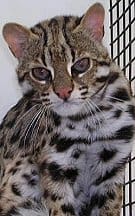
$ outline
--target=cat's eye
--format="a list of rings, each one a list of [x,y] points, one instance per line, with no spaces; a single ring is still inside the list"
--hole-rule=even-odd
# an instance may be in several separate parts
[[[85,72],[89,69],[90,65],[90,61],[89,58],[84,58],[80,60],[79,60],[71,67],[71,71],[72,75],[77,75],[81,74]]]
[[[47,69],[40,67],[38,68],[33,68],[31,72],[31,74],[33,77],[35,79],[39,81],[44,81],[48,82],[52,80],[51,72]]]

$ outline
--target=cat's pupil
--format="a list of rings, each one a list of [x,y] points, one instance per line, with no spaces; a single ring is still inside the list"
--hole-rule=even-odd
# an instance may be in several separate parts
[[[47,81],[45,82],[51,81],[52,77],[51,76],[51,72],[48,70],[44,68],[33,68],[32,71],[32,76],[39,81]]]

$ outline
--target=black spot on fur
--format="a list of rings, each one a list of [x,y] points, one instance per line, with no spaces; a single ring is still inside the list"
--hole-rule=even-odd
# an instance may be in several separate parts
[[[16,184],[12,184],[11,189],[13,193],[17,196],[21,196],[21,193],[19,189]]]
[[[120,101],[118,102],[122,102],[130,100],[130,97],[126,89],[122,88],[118,88],[120,89],[116,89],[118,90],[111,95],[113,97],[109,100],[113,102],[115,102],[113,103]]]
[[[59,137],[55,142],[56,144],[56,148],[58,152],[62,152],[66,150],[75,143],[75,140],[74,140],[70,138],[63,138]]]
[[[102,77],[97,77],[96,80],[96,82],[106,82],[106,81],[108,78],[108,76],[100,76]]]
[[[48,134],[53,132],[53,128],[52,127],[48,125],[47,130],[47,132]]]
[[[118,152],[115,150],[109,150],[105,149],[100,153],[100,157],[103,162],[106,162],[113,158],[116,154]]]
[[[33,175],[23,174],[22,177],[26,179],[29,185],[33,186],[37,185],[37,179],[33,178]]]
[[[59,137],[61,136],[59,134],[55,134],[52,138],[50,144],[51,146],[56,145],[56,148],[58,152],[62,152],[66,150],[72,146],[74,144],[82,144],[80,143],[87,144],[91,144],[90,140],[89,140],[79,137],[75,139],[63,137]]]
[[[58,127],[61,123],[61,118],[58,114],[54,113],[52,114],[53,116],[53,118],[55,126]]]
[[[33,160],[30,158],[28,158],[28,163],[30,164],[34,164]]]
[[[115,176],[118,171],[120,170],[119,167],[114,167],[113,169],[109,170],[107,170],[105,174],[103,175],[105,176],[101,176],[96,180],[95,185],[99,185],[103,182]]]
[[[119,118],[121,116],[122,112],[122,110],[116,110],[114,113],[113,117],[115,118]]]
[[[111,191],[110,191],[106,193],[108,194],[107,195],[109,199],[114,200],[115,200],[116,195],[115,192]]]
[[[28,201],[23,202],[21,205],[22,208],[27,209],[32,209],[32,202],[31,204],[30,200],[26,200]]]
[[[24,83],[25,75],[23,75],[18,77],[18,82],[21,84],[23,81]]]
[[[41,145],[41,149],[46,145],[46,141],[47,140],[43,139]]]
[[[99,64],[101,66],[110,66],[110,62],[102,61],[100,61]]]
[[[25,173],[21,176],[24,178],[28,181],[30,181],[31,177],[31,176]]]
[[[88,92],[88,90],[86,90],[80,94],[82,95],[80,96],[85,96]]]
[[[51,197],[52,201],[54,201],[54,203],[57,199],[58,198],[56,194],[52,194]]]
[[[17,168],[11,168],[9,171],[10,174],[11,172],[13,176],[18,170],[19,172],[19,169]]]
[[[104,182],[105,181],[112,178],[113,177],[119,172],[125,168],[125,164],[127,163],[129,156],[130,155],[127,156],[123,158],[118,162],[116,167],[114,167],[110,170],[106,170],[105,174],[102,176],[102,175],[95,181],[95,185],[97,185],[97,186]]]
[[[18,129],[14,130],[14,132],[10,140],[11,144],[13,144],[19,140],[20,136],[20,128],[16,128]]]
[[[71,124],[68,124],[67,126],[70,130],[74,130],[75,128],[76,127]]]
[[[0,205],[0,212],[2,215],[3,209]],[[0,198],[1,200],[1,196]]]
[[[31,180],[27,183],[31,186],[33,186],[37,185],[38,182],[37,179],[31,178]]]
[[[55,133],[51,139],[50,144],[48,145],[52,146],[56,144],[57,143],[57,139],[58,139],[60,135],[56,133]],[[56,141],[56,142],[55,143],[55,141]]]
[[[64,173],[65,177],[73,183],[74,183],[78,175],[78,170],[74,168],[70,168],[64,171]]]
[[[49,195],[49,191],[46,189],[45,188],[43,195],[44,198],[46,199]]]
[[[128,108],[127,112],[131,115],[131,116],[135,121],[135,106],[131,105],[129,105]]]
[[[17,161],[16,163],[16,167],[17,166],[21,165],[22,161]]]
[[[80,157],[81,153],[82,152],[78,149],[77,149],[73,151],[72,156],[73,158],[78,159]]]
[[[83,215],[88,216],[90,216],[93,209],[97,206],[99,208],[101,208],[105,203],[107,199],[107,196],[105,195],[100,195],[96,194],[92,196],[90,201],[84,204],[80,211],[79,216],[85,216]]]
[[[39,167],[41,173],[42,173],[46,170],[47,166],[46,160],[42,162]]]
[[[37,176],[38,174],[37,170],[32,170],[31,173],[33,176]]]
[[[48,167],[49,172],[51,176],[52,180],[56,181],[60,181],[64,179],[64,171],[61,169],[60,165],[56,164],[58,163],[53,162],[49,164]]]
[[[17,207],[12,206],[10,209],[11,210],[9,210],[3,215],[6,216],[11,216],[16,215],[16,216],[20,214],[18,212],[16,208]]]
[[[34,90],[29,90],[31,91],[26,92],[25,97],[28,101],[29,98],[29,100],[34,96],[35,92]]]
[[[70,204],[65,204],[61,206],[61,208],[63,212],[63,213],[68,215],[69,212],[71,215],[75,215],[74,209],[72,205]]]
[[[4,191],[3,189],[0,189],[0,200],[2,198]]]
[[[113,84],[119,77],[119,73],[113,72],[111,72],[109,76],[108,83],[109,84]]]
[[[132,138],[134,134],[134,126],[132,125],[128,125],[130,126],[125,126],[120,129],[116,131],[115,135],[115,139],[121,140],[124,139],[122,140],[127,140],[127,141],[131,139],[132,139]]]
[[[108,111],[112,109],[112,105],[101,105],[98,107],[100,108],[95,111],[100,112],[100,110],[103,111]]]
[[[48,164],[48,169],[51,176],[54,181],[63,181],[65,179],[72,181],[70,182],[73,183],[75,181],[78,174],[78,170],[76,169],[70,168],[65,170],[61,168],[61,166],[54,162],[51,162],[53,163]]]

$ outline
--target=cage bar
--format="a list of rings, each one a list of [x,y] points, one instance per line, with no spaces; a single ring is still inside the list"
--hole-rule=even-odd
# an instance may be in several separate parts
[[[110,40],[111,53],[112,59],[119,65],[130,82],[133,93],[134,96],[135,94],[135,1],[133,0],[110,0],[110,10],[109,8],[110,16],[110,24],[111,42]],[[130,155],[128,164],[125,171],[125,178],[123,190],[123,203],[121,216],[134,216],[135,214],[135,172],[133,167],[135,164],[135,151],[132,151],[134,152]]]

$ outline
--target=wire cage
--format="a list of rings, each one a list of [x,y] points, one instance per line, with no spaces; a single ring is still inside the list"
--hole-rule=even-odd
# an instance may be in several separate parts
[[[134,96],[135,94],[135,0],[110,0],[110,10],[109,8],[110,16],[110,21],[111,41],[110,45],[111,47],[111,55],[113,59],[121,68],[129,80]],[[135,216],[135,153],[134,149],[133,152],[130,157],[129,160],[128,164],[125,171],[125,183],[123,189],[123,204],[121,216]]]

